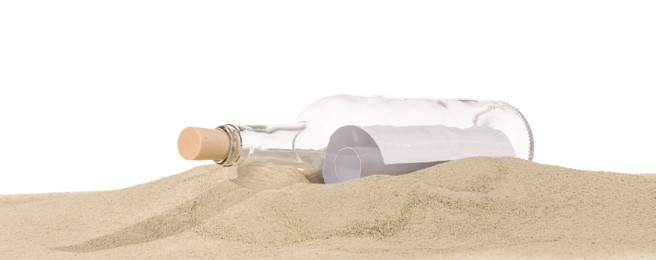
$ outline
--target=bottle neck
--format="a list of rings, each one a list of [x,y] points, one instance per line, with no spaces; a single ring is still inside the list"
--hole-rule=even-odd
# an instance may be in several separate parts
[[[226,159],[214,161],[218,164],[224,166],[241,165],[260,165],[283,164],[295,164],[302,163],[303,159],[297,154],[296,147],[296,138],[307,126],[303,123],[276,125],[242,125],[228,124],[217,127],[217,130],[222,130],[226,132],[230,139],[230,148]]]

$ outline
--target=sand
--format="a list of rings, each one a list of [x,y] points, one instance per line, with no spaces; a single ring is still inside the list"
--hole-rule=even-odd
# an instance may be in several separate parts
[[[656,258],[656,175],[634,175],[604,172],[587,172],[508,158],[471,158],[447,163],[401,176],[372,176],[341,184],[331,185],[309,183],[302,174],[288,168],[266,168],[260,167],[224,168],[214,165],[198,167],[183,173],[126,189],[101,192],[0,196],[0,258],[78,258],[97,259],[225,258],[241,259],[264,258],[300,259],[319,258],[397,259],[402,258],[573,258]]]

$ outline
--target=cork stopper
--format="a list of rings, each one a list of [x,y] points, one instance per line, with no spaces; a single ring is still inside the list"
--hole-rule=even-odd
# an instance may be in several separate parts
[[[187,127],[181,131],[178,141],[178,149],[180,154],[184,159],[191,160],[225,160],[230,150],[230,139],[227,133],[222,130],[202,128],[192,127]]]

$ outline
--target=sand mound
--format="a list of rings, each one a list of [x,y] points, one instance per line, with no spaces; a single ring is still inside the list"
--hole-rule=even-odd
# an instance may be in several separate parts
[[[472,158],[447,163],[403,176],[374,176],[336,185],[311,184],[300,173],[288,168],[222,168],[212,165],[196,168],[184,173],[123,190],[87,193],[10,196],[0,197],[0,229],[0,256],[64,258],[74,256],[93,258],[158,257],[278,257],[282,258],[331,257],[472,257],[481,256],[516,257],[539,256],[564,257],[579,256],[656,257],[656,176],[580,171],[507,158]]]

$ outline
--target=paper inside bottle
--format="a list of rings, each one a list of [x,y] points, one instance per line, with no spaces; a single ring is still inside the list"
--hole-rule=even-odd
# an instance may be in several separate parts
[[[375,174],[395,175],[407,173],[431,166],[442,162],[470,157],[484,156],[491,157],[514,157],[515,153],[510,141],[503,132],[490,127],[482,127],[458,128],[439,125],[415,126],[357,126],[349,125],[340,128],[334,132],[326,149],[326,156],[323,167],[323,178],[326,183],[336,183]]]

